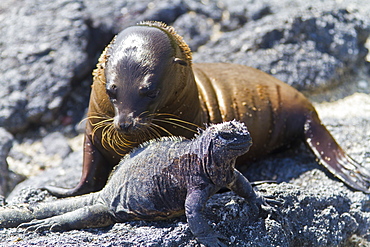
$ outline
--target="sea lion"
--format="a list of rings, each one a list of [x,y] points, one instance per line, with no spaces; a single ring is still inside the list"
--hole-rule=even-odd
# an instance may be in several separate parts
[[[290,86],[259,70],[242,65],[222,63],[214,63],[192,64],[191,52],[188,46],[172,27],[159,22],[142,22],[119,33],[106,48],[99,59],[93,82],[86,127],[84,150],[83,173],[79,184],[73,189],[46,187],[51,193],[60,197],[76,195],[99,190],[104,186],[110,172],[123,155],[139,144],[149,139],[165,135],[178,135],[190,137],[194,134],[193,126],[200,126],[204,123],[218,123],[235,119],[243,122],[248,126],[254,143],[249,152],[238,160],[237,167],[246,165],[245,160],[259,158],[264,156],[299,139],[307,143],[321,164],[342,181],[354,189],[369,193],[370,175],[366,169],[349,157],[337,143],[321,122],[313,106],[305,96]]]

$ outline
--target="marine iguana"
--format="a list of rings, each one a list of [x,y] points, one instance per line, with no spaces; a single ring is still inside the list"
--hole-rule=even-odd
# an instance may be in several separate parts
[[[189,140],[179,137],[163,137],[158,140],[147,142],[124,157],[114,170],[106,186],[99,192],[42,203],[24,205],[0,209],[0,227],[18,227],[33,231],[39,231],[48,230],[55,231],[87,228],[104,227],[115,223],[136,220],[163,220],[182,215],[185,212],[190,229],[199,242],[209,246],[225,246],[220,240],[222,236],[213,232],[204,217],[202,211],[207,200],[221,188],[226,187],[247,200],[254,212],[267,211],[271,213],[276,209],[268,204],[279,205],[279,201],[263,197],[254,191],[248,180],[239,172],[235,168],[235,162],[237,157],[247,152],[252,144],[252,140],[246,126],[236,120],[228,122],[211,125],[204,130],[199,130],[199,134],[195,139]]]

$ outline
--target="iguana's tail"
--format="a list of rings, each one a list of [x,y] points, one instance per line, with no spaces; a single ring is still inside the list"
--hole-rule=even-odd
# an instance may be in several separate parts
[[[94,204],[96,200],[97,193],[92,193],[86,195],[56,200],[47,202],[13,205],[1,208],[0,209],[0,228],[5,228],[16,227],[22,223],[31,221],[35,219],[43,219],[73,211],[80,208]]]

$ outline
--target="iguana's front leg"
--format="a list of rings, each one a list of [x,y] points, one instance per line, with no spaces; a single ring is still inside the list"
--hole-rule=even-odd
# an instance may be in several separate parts
[[[276,210],[270,205],[276,205],[281,206],[282,202],[272,199],[263,197],[263,196],[258,193],[255,192],[247,178],[240,173],[239,171],[235,170],[234,171],[235,180],[232,183],[228,185],[228,188],[233,191],[238,195],[246,199],[251,206],[253,211],[254,212],[258,214],[261,210],[271,213]]]
[[[213,186],[209,186],[205,188],[198,188],[190,190],[187,195],[185,203],[185,211],[187,219],[190,229],[199,242],[207,246],[227,246],[221,242],[220,239],[228,239],[221,235],[214,232],[208,224],[205,218],[203,213],[203,209],[207,200],[212,196],[215,190],[214,190]]]
[[[96,205],[88,206],[84,207],[61,215],[55,216],[49,218],[38,220],[34,220],[30,222],[19,225],[19,228],[25,228],[29,231],[38,231],[38,232],[47,230],[54,231],[62,231],[76,229],[80,229],[94,227],[103,227],[108,226],[115,223],[113,216],[109,211],[108,207],[102,204],[94,204]]]

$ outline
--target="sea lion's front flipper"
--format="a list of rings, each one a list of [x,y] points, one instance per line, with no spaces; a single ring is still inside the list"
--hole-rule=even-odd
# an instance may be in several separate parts
[[[85,194],[101,190],[105,185],[110,173],[112,169],[112,165],[107,162],[101,153],[93,144],[89,136],[85,135],[84,147],[84,151],[83,166],[82,175],[80,181],[76,187],[69,189],[51,186],[45,186],[41,188],[46,190],[53,195],[60,198],[65,197],[76,196]]]
[[[344,151],[336,142],[329,132],[321,122],[316,114],[312,114],[311,116],[308,116],[304,127],[305,140],[315,154],[319,159],[320,163],[324,166],[335,176],[354,189],[362,191],[366,193],[370,193],[370,171],[354,160],[348,155]]]

